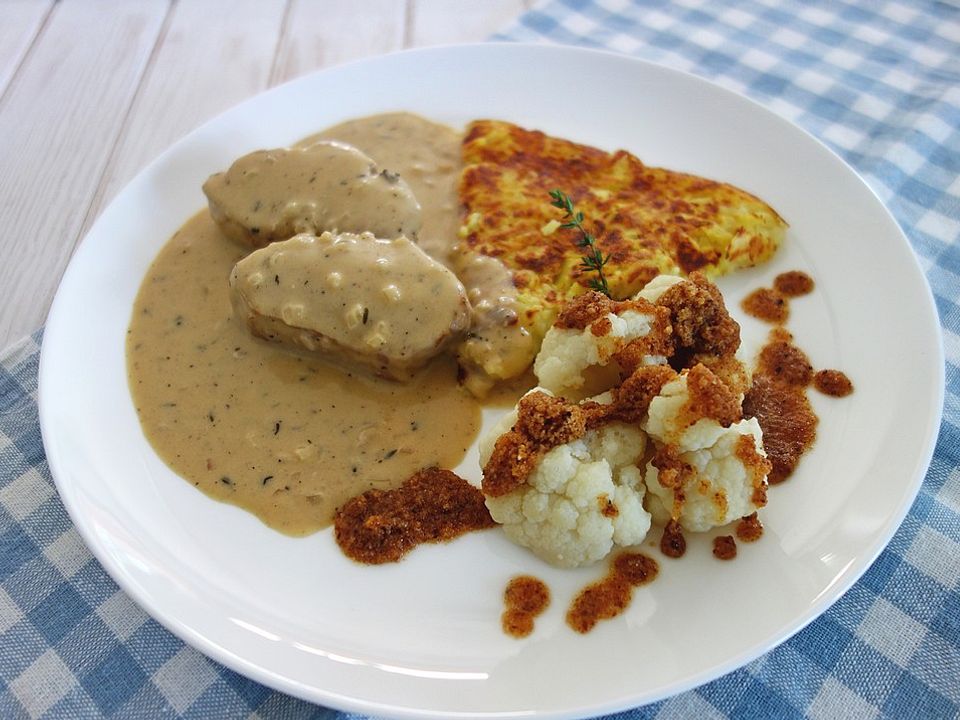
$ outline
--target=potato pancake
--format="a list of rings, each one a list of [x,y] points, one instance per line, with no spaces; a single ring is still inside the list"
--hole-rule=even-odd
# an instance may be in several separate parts
[[[565,301],[587,290],[595,275],[581,266],[584,249],[577,247],[578,230],[563,227],[564,211],[551,206],[550,190],[561,189],[584,215],[586,229],[596,236],[598,249],[610,259],[603,269],[614,299],[630,298],[651,279],[661,273],[685,275],[696,270],[715,276],[768,260],[783,240],[787,224],[768,204],[737,187],[696,176],[647,165],[623,149],[610,153],[500,121],[479,120],[469,124],[462,147],[464,165],[459,188],[462,205],[461,250],[498,258],[511,273],[516,290],[519,322],[538,344]]]

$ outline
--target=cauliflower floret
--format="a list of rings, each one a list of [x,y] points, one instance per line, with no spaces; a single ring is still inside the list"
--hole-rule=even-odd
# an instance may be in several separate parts
[[[713,417],[705,417],[696,412],[697,408],[691,408],[692,404],[689,385],[690,371],[684,371],[680,376],[664,385],[657,396],[650,403],[647,420],[643,423],[643,429],[653,438],[663,443],[674,443],[683,451],[696,450],[710,447],[716,443],[725,428]],[[739,402],[735,407],[739,415]]]
[[[661,463],[665,466],[658,469],[656,456],[647,466],[645,480],[649,493],[648,506],[658,521],[677,520],[687,531],[700,532],[724,525],[754,512],[766,503],[766,475],[769,469],[762,443],[762,433],[755,417],[724,428],[718,426],[712,434],[714,440],[711,444],[679,453],[673,463]],[[667,467],[671,470],[668,480]]]
[[[508,537],[554,565],[572,567],[588,564],[604,558],[615,545],[628,546],[640,543],[649,531],[652,516],[643,508],[644,490],[641,470],[635,465],[645,450],[646,437],[637,427],[619,423],[612,423],[587,432],[583,437],[552,448],[541,457],[523,485],[502,496],[486,498],[486,504],[496,522],[502,524]],[[484,440],[487,458],[497,436]]]
[[[662,387],[658,396],[651,401],[648,414],[643,426],[655,443],[657,450],[646,469],[645,480],[650,496],[648,506],[658,520],[676,519],[686,530],[701,532],[750,514],[766,503],[766,477],[770,468],[762,445],[762,432],[756,419],[743,420],[739,398],[711,371],[702,364],[696,365]]]
[[[656,316],[635,310],[624,310],[620,314],[608,313],[581,329],[553,327],[545,334],[540,351],[535,360],[534,370],[540,385],[559,395],[568,395],[584,386],[584,373],[588,368],[608,365],[615,354],[624,348],[630,341],[646,337],[656,326]],[[664,356],[652,355],[645,358],[645,364],[663,364],[667,360]],[[604,335],[600,329],[609,330]]]
[[[651,303],[656,303],[663,294],[667,290],[677,284],[685,281],[684,278],[673,275],[658,275],[647,283],[633,298],[641,298]]]

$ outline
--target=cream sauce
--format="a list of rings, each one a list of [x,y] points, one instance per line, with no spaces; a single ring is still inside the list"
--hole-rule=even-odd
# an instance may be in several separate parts
[[[467,387],[478,396],[485,396],[498,381],[515,378],[528,368],[537,351],[536,343],[518,320],[517,294],[510,271],[496,258],[480,255],[459,245],[461,219],[458,186],[462,164],[460,150],[462,135],[450,128],[409,113],[389,113],[349,121],[308,137],[298,145],[307,146],[319,140],[334,140],[354,146],[406,180],[422,205],[422,227],[417,240],[424,251],[456,272],[466,288],[473,310],[471,330],[458,352]]]
[[[407,183],[395,173],[381,168],[372,159],[352,146],[326,141],[305,147],[255,151],[236,160],[227,171],[213,175],[204,184],[212,216],[227,236],[242,243],[260,248],[272,242],[285,240],[298,233],[319,233],[324,231],[357,232],[368,231],[379,237],[415,236],[421,225],[420,205]]]
[[[409,383],[402,384],[340,369],[321,360],[284,349],[253,337],[233,316],[227,278],[244,250],[224,237],[205,210],[189,221],[164,247],[147,273],[136,300],[126,345],[129,381],[140,422],[151,444],[172,469],[211,497],[243,507],[277,530],[293,535],[304,535],[330,525],[336,507],[369,488],[395,488],[414,472],[428,466],[455,467],[477,434],[480,418],[479,405],[458,387],[454,362],[440,357]]]
[[[351,497],[372,488],[393,489],[414,472],[428,466],[455,467],[477,434],[480,417],[478,404],[457,386],[455,362],[446,356],[435,359],[409,383],[401,384],[337,368],[317,357],[278,346],[253,337],[233,314],[227,278],[245,250],[225,237],[206,210],[189,221],[164,247],[142,283],[128,333],[127,358],[130,385],[144,431],[158,453],[175,471],[209,495],[247,509],[270,526],[289,534],[304,535],[329,525],[335,509]],[[358,147],[400,184],[405,180],[422,205],[417,243],[432,256],[468,279],[466,290],[474,308],[470,339],[476,352],[465,364],[476,370],[470,387],[487,389],[490,370],[527,341],[516,318],[516,292],[509,273],[497,260],[462,254],[457,246],[459,222],[460,135],[452,129],[403,112],[352,120],[304,140],[299,149],[332,139]],[[240,213],[250,232],[247,244],[264,244],[265,230]],[[278,221],[269,227],[281,235],[291,230]],[[275,202],[282,208],[285,194],[299,189],[278,191]]]
[[[367,365],[383,376],[405,381],[469,325],[469,307],[463,286],[453,273],[427,255],[407,238],[379,239],[368,233],[319,236],[299,235],[255,251],[238,263],[230,277],[235,309],[255,335],[321,353],[332,360]]]
[[[304,139],[295,147],[307,147],[321,140],[341,142],[355,147],[389,171],[398,174],[409,185],[420,204],[422,224],[417,235],[418,245],[432,257],[450,267],[450,258],[458,237],[460,208],[458,182],[462,165],[460,155],[461,134],[447,126],[432,122],[410,113],[389,113],[347,121]]]

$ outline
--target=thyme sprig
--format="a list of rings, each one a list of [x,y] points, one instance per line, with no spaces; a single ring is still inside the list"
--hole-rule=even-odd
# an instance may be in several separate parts
[[[577,247],[587,250],[581,260],[581,267],[587,271],[596,273],[597,277],[590,280],[589,287],[610,297],[610,292],[603,268],[610,259],[610,255],[604,256],[597,246],[595,236],[587,231],[583,226],[584,216],[582,212],[576,210],[572,199],[558,188],[549,192],[552,199],[551,205],[565,211],[564,222],[560,227],[566,229],[576,229],[580,234],[580,238],[576,243]]]

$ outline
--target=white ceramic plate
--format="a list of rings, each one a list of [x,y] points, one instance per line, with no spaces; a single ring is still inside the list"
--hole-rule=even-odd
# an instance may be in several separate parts
[[[474,717],[568,717],[602,713],[659,699],[731,671],[790,636],[822,612],[861,575],[896,530],[917,491],[932,452],[941,409],[943,378],[939,327],[928,287],[903,234],[867,186],[831,152],[777,115],[702,80],[621,56],[563,48],[488,44],[401,53],[339,67],[285,85],[242,104],[181,140],[132,182],[100,218],[73,258],[48,319],[40,375],[40,404],[44,445],[60,493],[86,543],[121,586],[166,627],[213,658],[263,683],[324,705],[391,716]],[[810,394],[821,419],[819,441],[789,482],[771,490],[762,542],[743,547],[732,564],[713,559],[707,538],[694,540],[682,561],[663,560],[658,581],[638,591],[628,612],[581,637],[564,624],[565,611],[576,590],[601,575],[603,567],[566,572],[550,568],[491,530],[442,546],[424,547],[396,566],[364,567],[344,559],[327,531],[305,539],[284,538],[241,510],[212,501],[178,478],[158,459],[142,436],[125,380],[124,337],[137,287],[154,255],[177,227],[204,204],[200,182],[238,156],[258,147],[283,145],[347,118],[403,108],[459,126],[474,117],[502,118],[610,149],[626,147],[648,162],[736,183],[768,200],[792,224],[787,243],[770,264],[723,281],[729,306],[782,270],[804,269],[818,281],[815,294],[794,301],[790,328],[817,368],[841,368],[853,378],[857,392],[843,401]],[[555,600],[526,640],[511,639],[500,631],[501,593],[509,576],[528,572],[547,580]],[[744,320],[745,343],[755,349],[767,329]],[[459,471],[478,479],[474,451]]]

